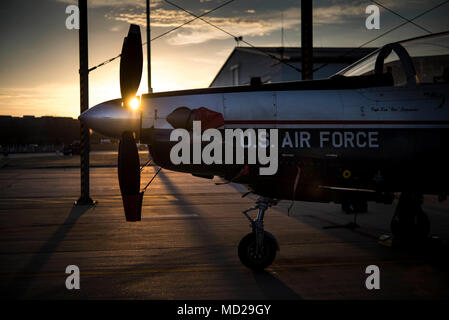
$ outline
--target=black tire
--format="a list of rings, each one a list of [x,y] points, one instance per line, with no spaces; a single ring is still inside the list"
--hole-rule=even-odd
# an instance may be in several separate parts
[[[258,256],[256,256],[256,236],[254,232],[252,232],[243,237],[239,244],[238,249],[238,255],[242,264],[251,269],[255,271],[260,271],[264,269],[272,264],[275,258],[277,249],[277,245],[274,239],[267,234],[265,231],[264,234],[262,249]]]
[[[429,236],[430,230],[430,222],[428,217],[426,213],[421,210],[419,212],[411,217],[406,219],[404,218],[400,219],[398,215],[393,216],[391,223],[391,231],[394,237],[401,240],[420,240],[425,239]]]

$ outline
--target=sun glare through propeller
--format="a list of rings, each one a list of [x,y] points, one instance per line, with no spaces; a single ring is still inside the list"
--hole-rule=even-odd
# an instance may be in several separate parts
[[[142,43],[140,29],[138,25],[131,24],[129,30],[127,37],[125,37],[122,48],[120,64],[120,89],[124,107],[129,107],[133,99],[136,98],[136,94],[140,84],[142,75],[143,62]]]
[[[126,221],[141,221],[141,212],[143,192],[140,192],[140,165],[138,151],[134,137],[135,133],[130,131],[123,132],[120,140],[118,156],[118,176],[125,214]],[[139,26],[132,24],[129,29],[128,35],[124,40],[121,54],[120,69],[120,86],[122,101],[122,106],[125,108],[137,109],[139,105],[136,106],[136,94],[140,84],[142,74],[143,60],[141,35]]]

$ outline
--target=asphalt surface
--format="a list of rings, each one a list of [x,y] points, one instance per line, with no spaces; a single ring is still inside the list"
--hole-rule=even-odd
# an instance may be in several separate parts
[[[233,185],[215,185],[213,181],[173,172],[162,170],[145,195],[141,222],[125,223],[116,176],[116,168],[107,167],[91,169],[91,195],[99,203],[93,208],[71,206],[79,195],[79,168],[29,169],[0,169],[0,290],[2,298],[43,299],[447,299],[449,295],[448,247],[449,239],[449,202],[440,203],[433,197],[426,197],[424,207],[432,224],[432,234],[440,236],[441,241],[415,248],[383,246],[378,243],[379,235],[388,234],[394,205],[369,204],[369,212],[357,216],[358,229],[324,228],[351,222],[355,216],[342,213],[339,205],[295,202],[289,217],[286,212],[290,202],[284,201],[266,213],[265,228],[275,235],[280,245],[280,250],[273,265],[262,273],[254,273],[240,264],[237,254],[237,247],[241,238],[250,231],[249,223],[240,212],[254,204],[254,196],[241,198],[243,188]],[[370,264],[380,267],[380,290],[369,290],[365,287],[366,269]],[[67,290],[65,285],[67,265],[77,265],[80,270],[80,290]],[[142,185],[154,174],[155,166],[144,170]]]

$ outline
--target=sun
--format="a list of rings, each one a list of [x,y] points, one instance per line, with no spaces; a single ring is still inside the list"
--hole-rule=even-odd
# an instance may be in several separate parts
[[[137,97],[133,97],[135,98],[130,99],[128,104],[132,110],[137,110],[139,108],[140,104],[140,102],[138,98]]]

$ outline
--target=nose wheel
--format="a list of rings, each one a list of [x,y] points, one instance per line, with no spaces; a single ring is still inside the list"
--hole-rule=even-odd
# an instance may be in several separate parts
[[[277,245],[276,241],[272,235],[268,232],[264,231],[262,244],[259,248],[257,244],[256,234],[252,232],[243,237],[239,244],[238,249],[238,254],[239,258],[243,265],[255,271],[260,271],[271,265],[276,257]]]
[[[276,253],[279,249],[278,243],[274,237],[270,232],[264,230],[263,221],[265,211],[270,207],[277,204],[278,201],[273,199],[261,197],[256,201],[256,206],[243,211],[243,213],[251,223],[252,232],[243,237],[238,246],[238,255],[243,265],[255,271],[260,271],[271,265],[276,257]],[[258,216],[253,220],[248,214],[248,212],[254,210],[258,210]]]

